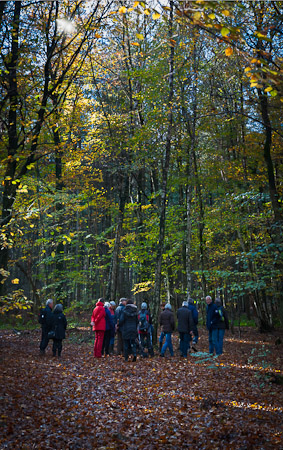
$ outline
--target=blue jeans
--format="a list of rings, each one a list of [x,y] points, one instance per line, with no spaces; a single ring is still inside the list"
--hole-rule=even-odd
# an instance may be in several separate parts
[[[212,331],[209,331],[209,353],[212,354],[214,353],[214,348],[215,346],[212,339]]]
[[[173,349],[171,337],[172,333],[166,333],[165,336],[165,342],[162,348],[161,353],[163,356],[168,346],[170,353],[172,357],[174,353],[173,350]]]
[[[188,347],[189,349],[189,344],[190,334],[188,333],[181,332],[179,333],[180,337],[180,348],[181,354],[183,357],[187,357]]]
[[[212,341],[215,348],[216,354],[217,355],[221,355],[223,352],[223,342],[225,331],[225,329],[213,329],[212,332]]]
[[[159,338],[159,343],[162,343],[163,345],[164,336],[165,338],[165,333],[162,331]]]

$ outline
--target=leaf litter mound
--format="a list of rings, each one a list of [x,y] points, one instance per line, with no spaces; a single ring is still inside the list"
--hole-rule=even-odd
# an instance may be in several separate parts
[[[74,338],[78,331],[68,331],[72,339],[65,340],[61,359],[51,357],[50,343],[45,357],[40,357],[38,349],[41,331],[16,333],[12,331],[1,331],[1,425],[0,449],[177,449],[283,449],[282,422],[282,339],[271,335],[260,335],[250,329],[244,329],[241,339],[228,333],[224,345],[225,354],[217,358],[210,357],[207,353],[207,335],[205,330],[200,330],[200,340],[197,353],[189,355],[188,359],[180,358],[177,351],[178,339],[174,337],[175,357],[157,357],[145,359],[138,358],[136,363],[124,361],[122,357],[114,356],[94,360],[92,344],[86,342],[78,344]]]

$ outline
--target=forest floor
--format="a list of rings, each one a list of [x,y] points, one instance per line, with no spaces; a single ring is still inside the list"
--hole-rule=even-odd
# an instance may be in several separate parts
[[[137,363],[125,362],[122,357],[114,356],[98,359],[93,358],[93,345],[89,337],[89,329],[70,330],[63,346],[62,359],[52,358],[50,342],[45,357],[39,357],[40,330],[21,332],[1,330],[1,386],[0,449],[186,449],[283,449],[283,391],[282,386],[283,334],[258,334],[255,330],[244,328],[241,335],[228,332],[225,337],[224,347],[225,353],[216,359],[207,356],[207,332],[200,328],[199,352],[185,359],[178,356],[178,337],[174,336],[175,356],[162,358],[158,356],[146,359],[137,358]]]

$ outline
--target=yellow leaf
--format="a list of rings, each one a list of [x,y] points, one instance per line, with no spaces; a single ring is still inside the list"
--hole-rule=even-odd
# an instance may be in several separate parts
[[[102,37],[99,33],[95,33],[95,37],[98,39]]]
[[[145,9],[144,12],[145,15],[150,15],[150,13],[149,9]]]
[[[201,12],[196,12],[196,14],[195,12],[193,16],[194,20],[199,20],[201,17]]]
[[[225,52],[226,56],[231,56],[233,53],[233,49],[231,47],[227,47],[229,48],[226,48]]]
[[[257,87],[257,82],[252,82],[250,86],[251,87]]]
[[[52,257],[54,258],[56,255],[57,254],[53,251],[51,254]]]
[[[231,13],[227,10],[223,10],[222,12],[224,16],[228,17],[230,14]]]
[[[141,34],[136,34],[137,39],[142,40],[144,40],[144,36]]]
[[[14,284],[19,284],[19,280],[20,279],[16,278],[11,281],[13,285]]]
[[[34,228],[34,224],[30,224],[30,228]]]
[[[221,31],[221,35],[224,37],[226,37],[230,32],[231,31],[227,28],[226,27],[222,27]]]
[[[155,20],[159,19],[161,15],[159,13],[155,12],[154,14],[153,12],[152,18]]]
[[[128,9],[124,6],[123,6],[121,7],[120,7],[118,11],[119,11],[120,14],[125,14],[127,10]]]
[[[216,16],[214,15],[216,14],[212,13],[207,16],[212,20],[214,20]]]
[[[270,87],[268,87],[263,91],[268,92],[269,92],[273,90],[273,88],[269,86]]]
[[[244,71],[247,72],[253,70],[249,67],[247,67],[247,69],[246,67]]]
[[[132,42],[131,45],[137,46],[141,45],[137,42]]]
[[[133,6],[134,8],[138,6],[139,5],[139,1],[135,1]]]

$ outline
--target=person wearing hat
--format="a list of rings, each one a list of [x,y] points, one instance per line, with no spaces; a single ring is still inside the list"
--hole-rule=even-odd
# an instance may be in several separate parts
[[[109,350],[111,337],[114,336],[114,330],[115,330],[113,317],[110,311],[110,304],[109,302],[105,302],[104,306],[106,314],[105,318],[106,324],[102,349],[102,354],[103,356],[105,352],[105,356],[109,355]]]
[[[178,328],[180,339],[180,346],[181,356],[183,357],[187,357],[188,350],[189,346],[189,339],[194,329],[194,323],[191,311],[189,310],[187,301],[183,301],[182,306],[182,307],[178,309],[177,314],[178,324]]]
[[[109,349],[109,353],[114,353],[115,334],[115,315],[116,303],[114,301],[110,301],[110,306],[109,310],[112,316],[113,321],[114,325],[114,333],[111,335]]]
[[[172,342],[172,333],[175,329],[175,324],[174,313],[173,315],[171,304],[167,303],[165,306],[164,311],[160,314],[160,318],[159,322],[163,331],[165,335],[165,342],[161,350],[160,357],[164,357],[167,348],[170,348],[169,349],[171,356],[174,356],[174,354]]]
[[[119,305],[116,310],[115,315],[115,320],[114,318],[116,332],[117,334],[117,355],[123,355],[123,342],[122,329],[122,325],[120,322],[120,317],[125,307],[127,302],[127,298],[120,298]]]
[[[131,299],[128,299],[125,307],[120,315],[119,323],[122,325],[122,333],[123,339],[124,353],[125,361],[128,361],[129,354],[132,353],[133,355],[133,361],[136,361],[136,344],[137,332],[138,320],[137,315],[138,317],[137,307]]]
[[[218,296],[215,300],[214,306],[212,311],[211,320],[211,326],[212,340],[215,350],[217,357],[223,353],[223,343],[225,331],[227,329],[229,329],[229,322],[226,310],[224,308],[219,297]]]
[[[138,337],[142,354],[143,357],[147,357],[149,355],[154,356],[152,341],[152,318],[150,313],[147,307],[147,303],[142,301],[141,308],[138,314]],[[146,347],[148,349],[148,353],[144,352]]]

